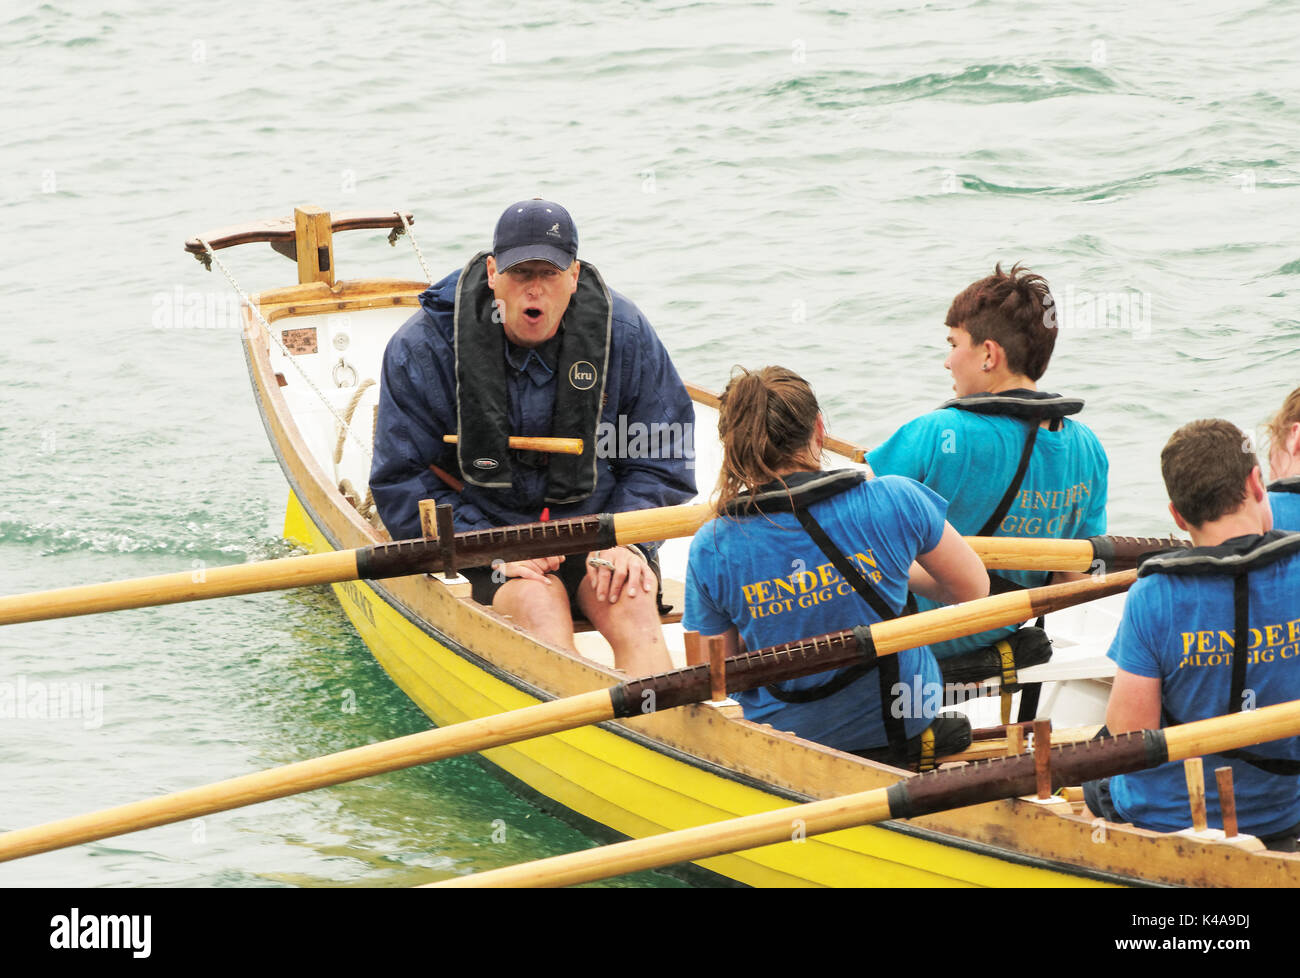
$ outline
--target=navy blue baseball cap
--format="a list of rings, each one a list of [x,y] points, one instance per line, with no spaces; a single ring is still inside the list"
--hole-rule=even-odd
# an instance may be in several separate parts
[[[513,203],[501,216],[494,231],[493,248],[497,268],[503,270],[524,261],[542,259],[562,269],[567,269],[576,258],[578,247],[578,234],[567,209],[558,204],[539,198]]]

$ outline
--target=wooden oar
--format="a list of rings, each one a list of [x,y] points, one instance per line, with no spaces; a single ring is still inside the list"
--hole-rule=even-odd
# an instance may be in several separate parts
[[[1085,539],[1058,539],[995,536],[965,538],[989,569],[1009,569],[1103,573],[1132,567],[1146,554],[1191,546],[1190,542],[1174,538],[1159,538],[1102,536]]]
[[[364,579],[379,579],[489,565],[498,559],[507,561],[582,553],[619,545],[691,536],[714,514],[709,504],[695,504],[610,514],[601,514],[454,534],[449,546],[437,539],[422,538],[339,551],[31,593],[0,597],[0,625],[51,619]],[[1106,536],[1083,540],[989,537],[965,537],[989,569],[1031,569],[1061,571],[1103,572],[1133,565],[1142,554],[1187,545],[1179,540]]]
[[[802,837],[898,818],[912,818],[940,811],[1030,794],[1035,791],[1035,754],[1019,754],[906,778],[889,787],[772,811],[443,881],[431,885],[447,887],[510,886],[565,886],[791,840],[797,833]],[[1164,729],[1126,733],[1115,737],[1056,746],[1050,752],[1051,781],[1054,789],[1202,755],[1300,735],[1300,700]]]
[[[447,543],[431,538],[379,544],[356,549],[205,569],[0,598],[0,625],[364,579],[378,579],[441,571],[454,572],[458,567],[490,565],[494,560],[512,561],[535,557],[584,553],[627,543],[638,543],[690,535],[709,517],[709,507],[699,504],[555,520],[547,522],[458,533]]]
[[[498,715],[470,721],[139,802],[0,835],[0,860],[6,860],[235,808],[296,793],[614,719],[636,716],[710,699],[710,667],[697,665]],[[797,677],[873,661],[880,656],[1021,621],[1127,589],[1137,574],[1131,572],[1010,593],[727,658],[725,673],[727,692],[737,692]]]
[[[583,451],[583,440],[579,438],[567,438],[528,436],[508,436],[508,447],[515,450],[577,455],[581,455]],[[459,436],[452,434],[443,436],[444,443],[457,444]]]

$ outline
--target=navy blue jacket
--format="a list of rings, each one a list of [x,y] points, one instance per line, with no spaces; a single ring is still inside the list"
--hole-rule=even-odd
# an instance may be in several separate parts
[[[443,435],[457,433],[456,383],[453,317],[457,270],[420,295],[421,309],[394,334],[384,354],[370,484],[379,514],[394,540],[420,537],[418,502],[426,498],[453,505],[457,531],[537,521],[545,505],[546,469],[516,464],[512,490],[492,490],[469,485],[457,493],[428,469],[431,463],[457,476],[455,445],[443,444]],[[598,473],[595,491],[579,503],[551,507],[551,518],[675,505],[694,497],[694,407],[667,353],[645,317],[630,301],[612,290],[612,328],[605,400],[597,441]],[[572,435],[550,430],[557,382],[553,363],[546,363],[546,344],[538,352],[506,344],[506,372],[511,433],[531,436]]]

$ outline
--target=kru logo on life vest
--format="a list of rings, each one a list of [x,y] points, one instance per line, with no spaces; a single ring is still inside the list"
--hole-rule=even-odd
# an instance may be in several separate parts
[[[474,468],[485,471],[490,471],[499,467],[499,461],[489,458],[478,458],[473,461]]]
[[[589,361],[577,361],[571,367],[569,373],[570,384],[577,390],[589,390],[594,386],[597,380],[597,370]]]

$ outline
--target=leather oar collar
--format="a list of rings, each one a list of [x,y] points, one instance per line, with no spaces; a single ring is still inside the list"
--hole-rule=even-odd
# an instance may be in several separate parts
[[[793,473],[759,487],[756,491],[741,493],[724,508],[726,515],[741,516],[756,513],[769,514],[793,512],[795,508],[804,508],[848,490],[866,479],[866,473],[860,470],[837,470],[828,472],[805,472]]]
[[[1276,480],[1267,487],[1267,492],[1290,493],[1300,494],[1300,475],[1295,476],[1291,476]]]
[[[1140,562],[1138,576],[1142,577],[1152,573],[1222,575],[1234,575],[1268,565],[1300,550],[1300,534],[1273,530],[1267,533],[1235,537],[1217,546],[1197,547],[1178,552],[1154,555]]]
[[[1061,418],[1081,412],[1084,405],[1083,400],[1049,392],[1015,389],[996,393],[978,393],[952,399],[942,404],[941,408],[954,408],[979,414],[1044,419]]]

